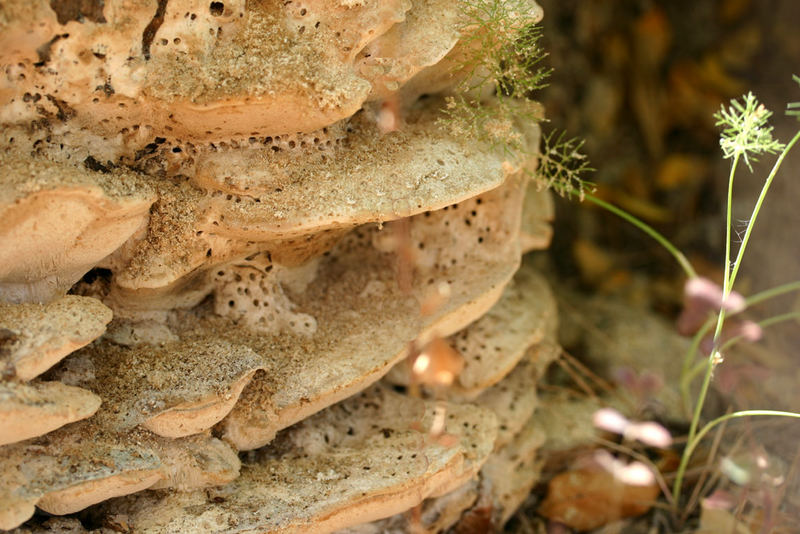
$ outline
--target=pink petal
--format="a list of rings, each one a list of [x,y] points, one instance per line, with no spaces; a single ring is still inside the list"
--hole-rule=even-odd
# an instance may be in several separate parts
[[[647,445],[662,448],[668,448],[672,443],[672,439],[668,430],[661,425],[655,422],[643,422],[639,423],[631,423],[625,431],[625,436],[630,439],[635,439]]]
[[[649,486],[655,484],[655,477],[651,469],[643,463],[636,461],[634,461],[623,468],[616,476],[623,482],[629,485],[640,486]]]
[[[593,422],[594,426],[600,429],[618,434],[623,434],[630,422],[619,412],[611,408],[603,408],[593,413]]]
[[[736,313],[745,309],[746,303],[742,295],[734,291],[730,293],[723,303],[723,289],[717,284],[708,279],[700,277],[695,277],[687,281],[684,290],[684,309],[676,324],[680,333],[684,335],[690,335],[696,332],[705,321],[709,314],[718,312],[721,307],[730,313]]]
[[[742,336],[743,339],[750,342],[754,342],[760,340],[763,336],[763,328],[754,322],[749,320],[744,321],[741,321],[735,330],[731,332],[734,335]]]
[[[710,309],[715,311],[724,306],[725,310],[729,312],[738,312],[744,310],[746,306],[745,300],[743,296],[733,290],[723,304],[723,289],[716,283],[706,278],[700,277],[695,277],[687,281],[684,290],[684,295],[686,299],[705,303]]]
[[[606,451],[600,450],[595,454],[595,459],[598,464],[617,479],[626,484],[638,486],[648,486],[655,483],[655,477],[651,469],[642,462],[634,461],[628,464],[616,458]]]

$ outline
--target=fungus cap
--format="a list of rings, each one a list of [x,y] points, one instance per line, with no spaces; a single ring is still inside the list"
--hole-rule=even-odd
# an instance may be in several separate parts
[[[240,464],[237,454],[229,447],[215,438],[200,436],[176,439],[161,438],[145,431],[117,432],[92,419],[78,422],[61,428],[43,437],[0,447],[0,529],[12,529],[28,519],[36,506],[52,514],[68,514],[113,497],[134,493],[153,486],[186,489],[192,489],[228,483],[238,476]]]
[[[47,301],[61,295],[85,273],[114,251],[147,221],[148,209],[154,198],[151,191],[135,173],[118,169],[109,170],[107,174],[71,162],[54,160],[24,150],[25,132],[14,133],[15,144],[4,146],[0,154],[0,165],[4,171],[4,178],[0,185],[0,239],[4,245],[0,251],[0,302]]]
[[[410,218],[407,234],[409,247],[418,253],[413,263],[413,275],[411,285],[403,291],[397,280],[397,231],[359,228],[342,241],[319,265],[316,279],[301,293],[289,294],[296,307],[316,320],[316,333],[301,342],[307,349],[301,350],[269,338],[249,336],[247,343],[270,360],[271,365],[263,375],[257,376],[243,392],[240,401],[221,424],[225,438],[241,450],[257,448],[269,442],[276,432],[364,388],[381,377],[408,352],[408,340],[415,339],[421,345],[462,328],[482,315],[496,302],[518,265],[519,253],[517,241],[521,199],[518,193],[523,184],[512,178],[504,186],[459,205]],[[426,293],[438,281],[450,283],[450,298],[434,314],[424,315],[419,310]],[[242,340],[244,334],[218,320],[210,320],[207,327]],[[465,225],[465,218],[476,223]]]
[[[449,399],[474,398],[506,376],[524,356],[527,349],[543,340],[556,313],[555,301],[545,281],[532,267],[526,265],[519,269],[499,300],[488,312],[462,330],[449,337],[447,342],[464,357],[464,366],[448,392]],[[403,364],[394,367],[389,375],[389,380],[397,384],[408,385],[411,379],[409,366]]]
[[[30,380],[44,372],[72,352],[86,345],[103,334],[112,317],[112,311],[96,299],[72,295],[68,295],[48,304],[0,304],[0,362],[2,374],[23,381]]]
[[[446,446],[413,428],[428,428],[433,418],[434,405],[375,387],[317,414],[282,433],[275,444],[257,454],[254,462],[243,465],[242,475],[230,485],[208,492],[176,493],[151,492],[114,501],[103,507],[104,516],[112,522],[118,513],[139,533],[160,533],[197,530],[210,523],[224,525],[221,532],[316,532],[321,534],[361,522],[388,516],[416,505],[429,495],[450,491],[475,475],[491,450],[496,423],[490,413],[472,406],[451,406],[446,431],[453,439]],[[203,511],[199,515],[189,512],[199,506]]]
[[[69,379],[74,376],[73,367],[79,366],[88,370],[83,377],[74,379],[79,386],[95,391],[111,409],[102,411],[95,416],[105,428],[118,431],[128,430],[138,425],[162,436],[173,438],[186,436],[205,431],[222,419],[232,408],[244,387],[262,365],[260,356],[246,346],[217,340],[208,335],[204,338],[180,340],[155,347],[150,345],[120,346],[104,340],[80,351],[49,374],[54,378]]]
[[[64,425],[89,417],[96,412],[101,403],[100,397],[86,390],[56,382],[39,382],[27,384],[19,384],[12,382],[0,382],[0,446],[25,440],[45,434]]]
[[[305,2],[302,6],[277,2],[249,3],[239,0],[207,4],[200,9],[196,2],[185,0],[162,2],[107,0],[100,10],[72,9],[69,3],[54,4],[55,11],[43,0],[28,2],[16,0],[4,5],[2,61],[14,66],[15,83],[0,102],[8,108],[5,119],[20,122],[56,116],[50,107],[69,117],[71,125],[109,136],[141,127],[155,136],[197,140],[252,135],[278,135],[316,130],[354,114],[370,96],[390,94],[422,67],[436,63],[455,44],[458,34],[453,23],[459,9],[451,2],[366,1],[344,6],[332,1]],[[25,92],[38,98],[22,98]]]

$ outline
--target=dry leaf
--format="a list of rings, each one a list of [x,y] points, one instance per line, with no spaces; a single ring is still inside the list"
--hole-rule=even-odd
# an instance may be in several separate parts
[[[557,521],[577,530],[591,530],[622,518],[638,516],[647,512],[659,495],[659,490],[656,484],[645,486],[626,485],[604,470],[591,468],[570,470],[560,474],[550,480],[547,497],[538,510],[540,514],[552,520]]]

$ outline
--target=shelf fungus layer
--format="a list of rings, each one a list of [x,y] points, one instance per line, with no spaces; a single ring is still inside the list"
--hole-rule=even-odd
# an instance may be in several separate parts
[[[120,169],[105,173],[93,170],[82,164],[55,161],[6,145],[0,153],[0,166],[3,170],[3,179],[0,183],[0,253],[0,302],[45,302],[62,295],[88,271],[126,242],[148,219],[148,210],[155,198],[152,191],[136,172]]]
[[[62,113],[77,127],[107,136],[127,134],[135,127],[156,136],[195,140],[311,132],[353,115],[369,99],[389,96],[418,71],[439,61],[458,42],[458,4],[444,1],[370,0],[361,2],[313,0],[302,2],[227,0],[223,3],[192,0],[106,0],[103,4],[12,0],[3,4],[1,21],[0,62],[10,65],[9,86],[0,99],[3,121],[29,121]]]
[[[69,354],[93,341],[104,333],[107,325],[112,320],[112,312],[98,300],[86,297],[67,295],[48,304],[0,304],[0,372],[4,379],[30,380],[46,371]]]
[[[221,424],[225,437],[242,450],[257,448],[269,442],[277,431],[298,421],[318,410],[358,391],[385,375],[395,363],[408,354],[408,343],[413,340],[423,343],[435,337],[446,336],[464,327],[482,315],[497,301],[519,263],[518,222],[521,205],[518,191],[522,184],[514,179],[506,185],[460,205],[416,216],[394,227],[380,230],[376,227],[359,229],[343,240],[318,266],[317,279],[300,292],[290,294],[297,309],[315,318],[315,333],[285,349],[286,340],[274,340],[261,336],[248,342],[256,351],[266,355],[272,365],[265,373],[257,375],[243,392],[240,401]],[[430,314],[422,314],[422,304],[442,287],[446,288],[448,298]],[[208,326],[220,332],[227,329],[216,319],[217,326]],[[403,260],[403,250],[416,257],[412,260]],[[465,218],[474,218],[476,225],[465,225]]]
[[[489,311],[467,327],[447,338],[448,344],[463,357],[464,365],[448,392],[450,398],[473,398],[505,377],[524,356],[528,348],[541,342],[554,326],[556,311],[555,301],[544,279],[532,267],[524,266],[517,271],[512,282],[507,286],[498,302]],[[409,366],[400,364],[393,369],[387,378],[396,384],[409,385],[414,379]]]
[[[536,383],[559,350],[555,338],[557,310],[544,278],[522,260],[523,253],[549,246],[553,203],[531,178],[541,134],[529,112],[540,116],[538,103],[520,101],[514,117],[494,125],[522,148],[507,151],[488,140],[458,132],[449,98],[484,71],[462,68],[486,29],[465,19],[464,3],[447,0],[110,0],[0,1],[0,415],[0,530],[161,533],[186,532],[441,532],[491,510],[490,525],[500,529],[538,476],[537,450],[541,441]],[[414,361],[447,358],[449,384],[422,382]],[[534,2],[519,7],[498,31],[512,38],[519,17],[538,22],[541,10]],[[500,108],[488,90],[475,113],[490,115]]]
[[[304,421],[280,434],[272,445],[257,452],[252,460],[244,463],[241,476],[228,486],[201,492],[152,492],[108,503],[99,509],[108,522],[123,521],[137,532],[148,533],[186,532],[212,529],[218,532],[310,532],[325,533],[357,523],[391,515],[414,506],[428,496],[443,495],[471,479],[485,462],[492,448],[496,424],[492,413],[473,406],[450,406],[445,430],[438,438],[427,432],[435,419],[436,404],[411,398],[382,387],[374,387]]]
[[[240,463],[236,453],[229,447],[215,438],[200,436],[178,439],[161,438],[145,431],[135,431],[124,433],[110,431],[91,420],[85,420],[59,429],[45,436],[0,448],[0,529],[11,529],[30,518],[35,506],[51,514],[68,514],[113,497],[125,495],[153,487],[170,487],[188,489],[226,484],[238,476]]]
[[[399,534],[411,532],[434,534],[447,531],[452,527],[468,531],[477,524],[499,531],[528,494],[539,475],[539,460],[536,453],[544,441],[544,432],[535,415],[537,404],[536,384],[549,360],[536,348],[531,348],[525,357],[507,376],[466,405],[460,400],[449,405],[475,406],[493,413],[498,421],[493,452],[482,466],[477,476],[445,494],[425,499],[417,513],[407,512],[376,521],[347,527],[336,534]],[[542,343],[536,347],[547,347],[548,355],[556,352],[552,343]]]

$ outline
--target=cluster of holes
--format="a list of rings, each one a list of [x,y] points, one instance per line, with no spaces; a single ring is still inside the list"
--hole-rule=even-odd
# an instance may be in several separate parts
[[[308,134],[299,134],[279,136],[262,136],[252,135],[244,139],[230,139],[226,141],[210,142],[206,145],[207,149],[214,152],[232,150],[270,148],[273,152],[311,150],[324,151],[341,146],[345,141],[345,137],[329,135],[327,127],[319,132]],[[165,137],[156,137],[153,141],[147,144],[137,152],[135,159],[139,160],[146,156],[161,158],[177,159],[184,163],[184,167],[191,166],[200,151],[201,147],[191,142],[176,139],[167,143]],[[140,131],[139,124],[119,129],[119,134],[126,135]],[[125,103],[120,103],[119,107],[124,107]],[[145,128],[153,130],[148,124]],[[261,202],[258,198],[254,202]]]
[[[17,145],[24,150],[30,150],[31,157],[42,157],[48,160],[62,162],[75,161],[92,170],[100,170],[91,168],[96,162],[100,168],[105,168],[103,172],[109,172],[114,167],[114,163],[109,161],[99,162],[92,157],[85,148],[71,144],[65,144],[64,137],[54,137],[46,130],[35,130],[26,134]],[[13,135],[4,136],[5,142],[9,145],[15,144],[17,138]]]
[[[244,18],[244,10],[241,9],[235,12],[230,9],[226,9],[224,2],[213,1],[208,4],[208,12],[212,19],[208,19],[207,16],[201,19],[207,22],[214,19],[229,19],[235,16],[239,18]],[[171,44],[177,46],[182,44],[182,39],[178,36],[174,36],[170,38],[161,37],[157,44],[163,47],[167,46]],[[213,24],[208,29],[209,35],[218,39],[222,37],[223,33],[223,29],[221,25]],[[184,19],[188,19],[191,23],[198,20],[198,12],[184,12]]]
[[[258,331],[270,334],[277,334],[288,331],[298,335],[311,336],[316,330],[316,321],[312,316],[294,311],[294,305],[285,294],[275,275],[269,252],[263,255],[257,254],[249,257],[250,261],[245,260],[244,264],[230,265],[220,268],[214,273],[215,293],[215,313],[229,317]]]
[[[476,327],[480,328],[480,325],[473,325],[472,330],[468,329],[462,330],[460,334],[451,340],[451,346],[465,356],[473,359],[477,361],[481,361],[481,355],[486,353],[490,349],[485,342],[470,342],[470,332],[481,338],[485,337],[487,334],[481,330],[475,331]],[[502,349],[499,345],[493,345],[491,348],[498,357]],[[516,333],[513,329],[511,333]]]
[[[317,132],[305,134],[300,133],[271,136],[261,136],[254,132],[245,139],[238,140],[234,138],[227,141],[214,142],[208,143],[208,148],[213,151],[222,151],[230,149],[250,148],[259,149],[267,147],[275,152],[286,151],[299,151],[313,149],[326,150],[341,146],[345,140],[345,135],[332,135],[327,127]]]
[[[312,151],[323,152],[341,147],[346,144],[346,130],[332,132],[326,127],[319,131],[306,134],[301,133],[285,135],[269,136],[261,136],[256,132],[252,132],[248,135],[234,136],[223,141],[216,141],[201,145],[179,139],[173,139],[168,142],[162,137],[156,137],[154,141],[144,146],[137,155],[137,160],[144,156],[152,156],[158,158],[168,158],[172,161],[178,159],[191,165],[198,154],[204,148],[213,152],[248,149],[258,150],[267,148],[273,152]],[[139,124],[128,127],[124,127],[119,130],[119,134],[126,135],[137,132],[140,128]],[[120,108],[126,107],[124,103],[119,103]],[[148,125],[144,127],[151,131],[152,127]],[[99,98],[95,98],[93,102],[99,102]],[[172,130],[167,125],[166,130]],[[326,157],[322,156],[324,162]]]
[[[291,15],[295,20],[295,30],[300,36],[308,31],[311,32],[319,29],[321,22],[320,20],[309,17],[311,14],[305,6],[299,3],[295,4],[290,0],[284,4],[288,9]]]
[[[262,198],[258,196],[240,195],[218,190],[209,190],[208,195],[212,198],[224,198],[228,203],[254,206],[262,203]],[[298,239],[289,239],[283,243],[288,246],[293,246],[304,241],[310,240],[313,236],[307,236],[304,240]],[[210,223],[214,226],[219,227],[220,223],[224,223],[225,219],[224,213]],[[237,226],[237,230],[243,232],[247,232],[251,230],[250,226],[243,225]],[[282,189],[276,187],[275,192],[278,193],[282,192]],[[282,226],[278,223],[275,228],[279,228]],[[249,186],[245,186],[245,189],[249,189]],[[323,232],[328,232],[331,230],[327,230]],[[278,234],[276,237],[280,237]]]
[[[442,225],[446,231],[439,235],[451,241],[440,246],[432,247],[426,245],[425,239],[416,239],[412,241],[419,255],[428,255],[432,260],[428,262],[423,260],[421,264],[429,264],[437,271],[445,271],[449,268],[455,266],[464,258],[465,252],[471,250],[475,244],[480,245],[484,243],[492,231],[492,226],[484,215],[485,211],[479,207],[485,202],[480,196],[460,204],[456,203],[433,212],[428,211],[423,214],[427,220],[425,225],[419,225],[423,233],[430,237],[430,225]],[[434,283],[434,279],[430,278],[429,284]]]

